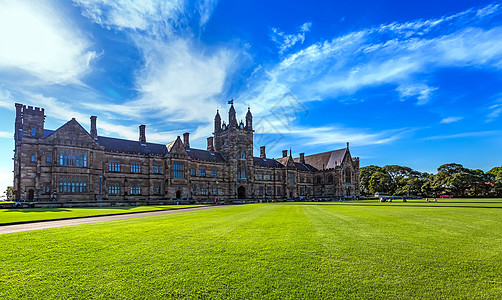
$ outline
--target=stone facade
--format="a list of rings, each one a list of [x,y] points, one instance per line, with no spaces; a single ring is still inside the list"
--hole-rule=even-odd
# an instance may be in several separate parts
[[[220,200],[231,201],[237,199],[263,199],[334,198],[359,196],[359,159],[351,157],[347,142],[347,148],[306,156],[302,153],[296,159],[284,149],[283,157],[276,159],[266,158],[265,146],[260,147],[260,157],[253,157],[253,133],[252,114],[248,108],[245,124],[237,121],[234,106],[230,106],[228,124],[222,121],[218,111],[215,117],[213,136],[207,138],[207,150],[190,148],[189,132],[167,144],[147,143],[145,125],[139,126],[139,140],[135,141],[99,136],[97,132],[97,117],[91,116],[91,129],[88,133],[74,118],[56,130],[45,130],[44,125],[44,109],[16,104],[14,167],[14,188],[16,199],[25,199],[31,201],[48,201],[54,191],[59,201],[79,201],[100,200],[134,201],[176,199],[187,199],[198,202],[214,201],[217,196]]]

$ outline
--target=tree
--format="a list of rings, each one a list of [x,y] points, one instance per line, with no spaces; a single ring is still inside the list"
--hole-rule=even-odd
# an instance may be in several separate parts
[[[6,191],[4,192],[6,200],[8,200],[9,201],[14,199],[13,187],[9,187],[11,186],[7,187]]]
[[[372,194],[369,186],[371,177],[372,177],[375,172],[381,172],[383,171],[381,167],[373,165],[372,165],[360,168],[360,179],[361,193],[365,195],[367,195]]]

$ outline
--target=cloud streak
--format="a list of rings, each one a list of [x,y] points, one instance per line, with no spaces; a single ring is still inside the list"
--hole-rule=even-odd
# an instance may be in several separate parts
[[[27,73],[43,83],[52,83],[65,84],[69,83],[80,84],[80,79],[91,71],[91,64],[98,55],[95,51],[91,50],[92,43],[69,21],[61,16],[55,8],[45,1],[27,2],[4,0],[0,12],[0,73],[16,74],[23,72]],[[33,79],[29,82],[33,84]]]

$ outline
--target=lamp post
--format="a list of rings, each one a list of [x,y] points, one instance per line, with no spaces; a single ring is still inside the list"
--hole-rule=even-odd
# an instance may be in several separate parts
[[[216,203],[217,205],[219,194],[219,183],[220,182],[216,181]]]

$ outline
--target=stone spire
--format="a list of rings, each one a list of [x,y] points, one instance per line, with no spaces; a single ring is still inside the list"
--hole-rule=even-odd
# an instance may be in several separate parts
[[[229,110],[229,127],[238,127],[237,121],[236,118],[236,112],[232,103],[231,106]]]
[[[221,118],[219,112],[219,110],[218,109],[215,117],[214,120],[214,131],[215,133],[220,131],[221,129]]]
[[[246,129],[249,130],[253,130],[252,125],[252,116],[249,106],[248,109],[246,116]]]

